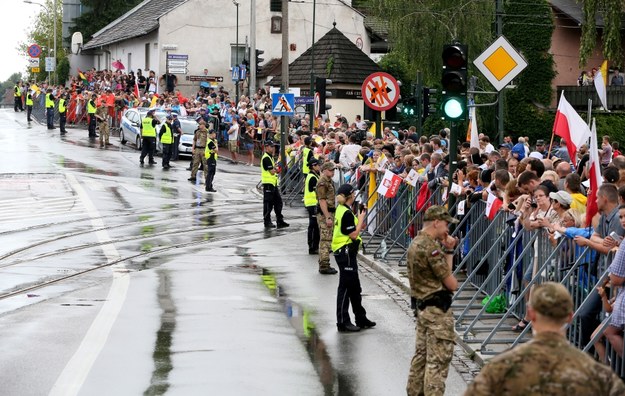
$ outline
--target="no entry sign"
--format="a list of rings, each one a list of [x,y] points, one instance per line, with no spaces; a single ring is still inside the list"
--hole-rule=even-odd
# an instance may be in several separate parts
[[[389,74],[384,72],[377,72],[368,76],[363,83],[361,90],[363,98],[367,106],[376,111],[385,111],[390,109],[395,106],[399,99],[400,95],[399,85],[395,78]]]

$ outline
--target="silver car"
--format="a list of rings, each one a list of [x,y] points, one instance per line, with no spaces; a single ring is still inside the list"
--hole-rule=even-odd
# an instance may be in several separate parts
[[[128,108],[121,117],[120,140],[121,144],[124,145],[128,143],[134,144],[137,150],[141,149],[142,142],[141,135],[141,124],[142,120],[146,115],[149,109],[147,108]],[[163,122],[166,120],[167,113],[160,111],[156,111],[155,114],[156,118]]]

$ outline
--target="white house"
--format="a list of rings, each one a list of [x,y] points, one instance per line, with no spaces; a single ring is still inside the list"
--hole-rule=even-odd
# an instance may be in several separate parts
[[[189,56],[186,73],[178,73],[185,70],[175,70],[178,80],[178,87],[185,95],[196,91],[199,85],[198,79],[206,68],[217,85],[222,85],[234,93],[234,84],[231,78],[231,67],[236,64],[237,52],[239,64],[245,56],[250,38],[250,0],[239,0],[237,21],[237,3],[232,0],[146,0],[95,34],[84,44],[81,56],[72,58],[72,66],[81,68],[112,69],[111,63],[117,60],[121,61],[127,70],[154,70],[158,76],[166,72],[166,53]],[[340,23],[342,33],[368,55],[371,51],[371,41],[364,23],[364,15],[351,6],[351,1],[325,0],[316,5],[315,42],[331,30],[335,21]],[[263,59],[280,59],[282,54],[281,13],[270,11],[270,0],[256,0],[256,48],[264,50]],[[312,45],[313,0],[289,3],[289,64]],[[237,47],[237,25],[239,34]]]

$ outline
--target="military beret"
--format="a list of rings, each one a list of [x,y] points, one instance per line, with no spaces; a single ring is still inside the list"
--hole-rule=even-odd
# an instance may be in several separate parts
[[[435,205],[428,208],[425,213],[424,218],[425,221],[443,220],[452,223],[458,223],[458,220],[452,217],[449,213],[446,208],[441,206]]]
[[[561,284],[553,282],[547,282],[535,287],[531,294],[529,304],[535,311],[545,316],[546,317],[558,320],[565,319],[569,314],[573,312],[573,300],[566,287]]]

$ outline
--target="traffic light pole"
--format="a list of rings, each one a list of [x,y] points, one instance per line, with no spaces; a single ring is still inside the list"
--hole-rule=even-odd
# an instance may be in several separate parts
[[[313,0],[312,30],[311,60],[310,85],[310,91],[309,96],[312,96],[314,99],[315,93],[314,89],[315,77],[314,69],[315,39],[316,12],[316,0]],[[314,104],[309,106],[310,130],[312,131],[315,125],[315,117]]]
[[[423,93],[422,72],[417,70],[416,77],[416,86],[414,96],[416,100],[416,125],[418,136],[422,136],[422,126],[423,116],[422,112],[423,106],[423,99],[424,101]]]
[[[449,184],[448,188],[448,192],[451,190],[451,185],[453,182],[453,176],[457,169],[457,158],[458,136],[458,123],[454,121],[451,121],[450,136],[449,143],[450,141],[449,154],[449,175],[448,180]],[[448,193],[449,201],[448,202],[448,209],[451,210],[455,204],[456,196],[453,194]]]
[[[497,99],[497,118],[498,144],[502,144],[504,140],[504,102],[505,88],[499,91]],[[503,0],[496,0],[496,32],[497,38],[503,34]]]
[[[289,83],[289,51],[288,44],[289,38],[288,29],[289,25],[288,12],[288,8],[289,0],[282,0],[282,13],[283,17],[282,26],[282,60],[281,93],[288,93]],[[282,162],[281,173],[281,178],[285,180],[287,172],[286,147],[287,137],[289,125],[289,121],[287,116],[281,116],[280,149],[280,157]],[[255,61],[250,63],[255,64]]]
[[[382,137],[382,112],[380,111],[375,111],[376,121],[376,134],[375,138],[377,139],[381,139]]]

